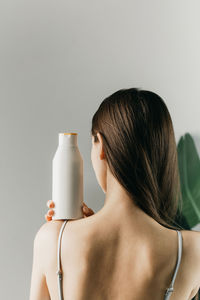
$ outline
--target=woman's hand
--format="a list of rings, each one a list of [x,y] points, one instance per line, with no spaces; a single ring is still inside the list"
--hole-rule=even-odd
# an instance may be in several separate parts
[[[46,221],[51,221],[52,219],[53,214],[54,216],[54,209],[53,211],[54,206],[55,206],[53,201],[52,200],[48,200],[47,202],[47,206],[49,209],[47,212],[47,214],[45,216]],[[90,208],[83,202],[83,204],[82,209],[84,218],[90,216],[94,214],[94,211]]]

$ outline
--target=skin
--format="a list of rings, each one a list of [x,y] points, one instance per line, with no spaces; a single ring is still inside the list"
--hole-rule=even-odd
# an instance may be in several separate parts
[[[63,272],[63,291],[65,300],[129,300],[148,299],[159,300],[163,299],[165,290],[170,284],[176,263],[177,255],[177,232],[161,225],[136,206],[116,179],[112,175],[107,164],[101,135],[97,133],[99,141],[95,143],[92,136],[91,160],[98,183],[105,194],[104,206],[96,213],[84,203],[83,206],[84,218],[77,220],[69,220],[63,232],[61,257]],[[34,255],[31,285],[30,300],[58,300],[57,279],[55,273],[57,266],[57,243],[59,232],[63,222],[59,220],[52,220],[54,204],[50,199],[47,203],[49,210],[45,216],[46,222],[37,232],[34,242]],[[197,292],[200,286],[200,232],[184,230],[181,231],[183,239],[183,248],[181,264],[175,280],[174,289],[170,300],[190,300]]]

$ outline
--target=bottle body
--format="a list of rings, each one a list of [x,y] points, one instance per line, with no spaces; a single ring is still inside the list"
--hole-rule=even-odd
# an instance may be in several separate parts
[[[54,215],[52,216],[52,220],[59,219],[78,219],[83,217],[82,209],[83,197],[83,162],[77,143],[77,134],[73,133],[59,133],[59,144],[53,159],[52,164],[52,199],[55,205],[54,210]]]

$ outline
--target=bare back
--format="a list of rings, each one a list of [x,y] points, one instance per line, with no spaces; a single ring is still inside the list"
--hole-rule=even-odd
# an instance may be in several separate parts
[[[107,227],[106,222],[100,225],[94,216],[91,217],[73,221],[68,221],[63,232],[61,248],[61,259],[63,275],[63,294],[65,300],[124,300],[132,300],[145,299],[164,300],[165,289],[169,287],[175,267],[177,259],[177,251],[178,247],[177,232],[163,227],[162,232],[152,232],[151,236],[147,236],[145,240],[140,240],[131,229],[127,232],[112,231]],[[192,299],[191,291],[197,286],[200,272],[197,267],[196,258],[192,255],[191,242],[196,238],[200,239],[200,233],[183,230],[182,232],[183,242],[183,249],[181,263],[176,278],[174,286],[174,291],[169,300],[187,300]],[[48,224],[51,233],[52,245],[48,251],[48,255],[46,265],[46,280],[50,295],[52,300],[58,300],[57,272],[57,245],[58,237],[63,221],[53,221]]]

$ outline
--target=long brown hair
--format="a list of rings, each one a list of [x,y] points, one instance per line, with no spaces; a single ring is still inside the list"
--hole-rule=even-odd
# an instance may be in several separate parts
[[[103,100],[92,119],[92,124],[91,133],[94,137],[94,142],[98,142],[97,133],[98,131],[102,136],[105,155],[110,171],[130,196],[136,205],[162,225],[172,229],[184,229],[174,221],[181,199],[181,194],[177,152],[175,137],[171,117],[166,105],[162,98],[153,92],[136,88],[129,88],[127,89],[120,89]]]

